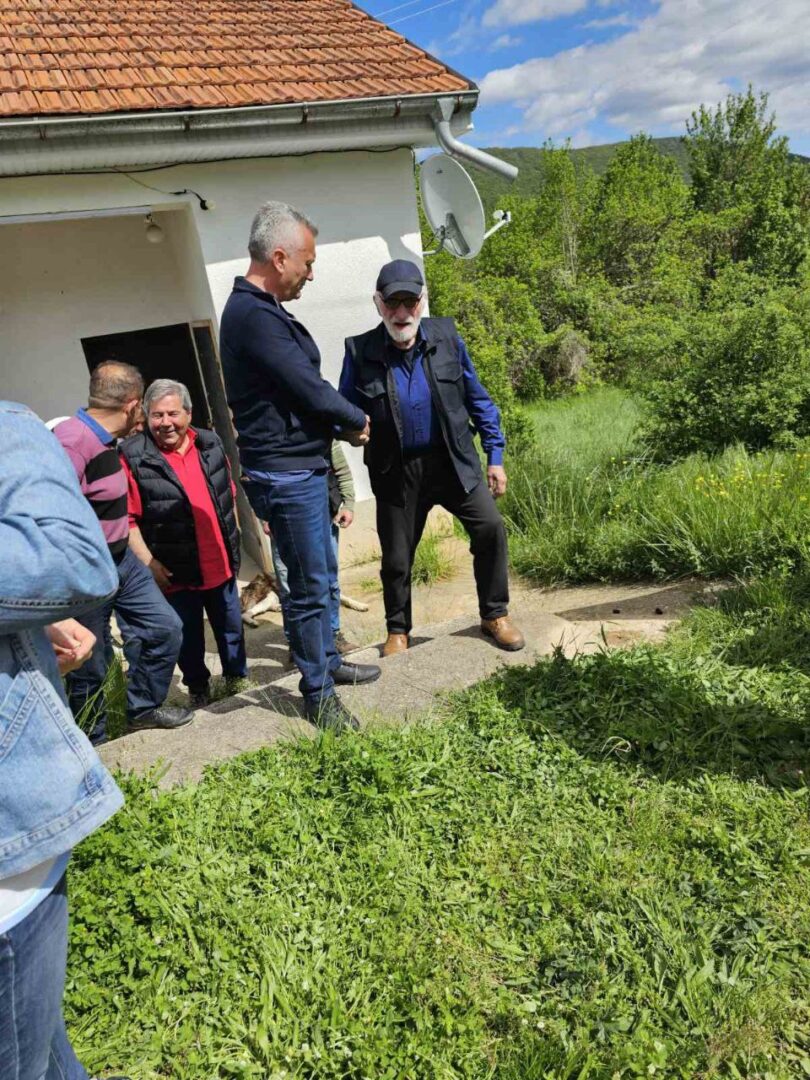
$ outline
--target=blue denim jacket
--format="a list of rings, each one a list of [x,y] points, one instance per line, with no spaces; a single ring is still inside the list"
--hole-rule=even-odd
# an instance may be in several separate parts
[[[68,710],[52,646],[43,629],[50,623],[82,614],[110,596],[118,586],[117,574],[95,515],[80,491],[73,468],[55,437],[28,408],[13,403],[0,402],[0,878],[9,877],[65,852],[100,825],[122,805],[123,796]]]

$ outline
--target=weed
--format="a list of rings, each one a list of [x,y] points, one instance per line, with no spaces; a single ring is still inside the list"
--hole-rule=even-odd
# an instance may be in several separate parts
[[[453,559],[446,551],[443,542],[445,538],[433,533],[425,533],[422,538],[417,548],[412,569],[412,583],[419,585],[431,585],[450,578],[454,575],[455,567]]]
[[[80,846],[71,862],[72,918],[68,1016],[74,1040],[91,1070],[124,1069],[136,1079],[257,1078],[459,1080],[564,1080],[644,1076],[789,1079],[810,1068],[810,960],[808,789],[803,782],[810,676],[774,666],[744,669],[723,660],[757,594],[724,594],[716,610],[694,614],[662,649],[643,648],[513,669],[453,699],[446,721],[368,731],[361,737],[278,745],[210,770],[199,785],[159,793],[148,780],[128,779],[125,810]],[[797,632],[786,661],[805,664],[805,638]],[[798,620],[802,592],[781,599]]]

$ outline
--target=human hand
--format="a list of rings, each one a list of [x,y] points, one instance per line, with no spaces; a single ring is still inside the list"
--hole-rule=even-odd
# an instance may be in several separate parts
[[[97,639],[93,633],[74,619],[66,619],[46,627],[46,634],[54,649],[60,674],[65,675],[79,668],[91,655]]]
[[[161,591],[165,592],[171,585],[172,572],[167,569],[159,560],[154,558],[149,562],[149,567]]]
[[[364,429],[346,433],[346,439],[352,446],[362,446],[368,443],[370,436],[370,419],[367,415]]]
[[[507,486],[507,477],[503,466],[490,465],[487,470],[487,483],[490,491],[494,498],[499,498],[505,493]]]
[[[272,534],[269,522],[265,521],[261,521],[262,529],[264,533],[268,538],[272,538]]]
[[[353,511],[342,507],[333,520],[340,528],[347,528],[352,524],[354,516]]]

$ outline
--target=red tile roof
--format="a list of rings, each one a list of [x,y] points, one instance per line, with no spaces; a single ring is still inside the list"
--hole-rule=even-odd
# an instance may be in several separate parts
[[[346,0],[0,0],[0,116],[106,113],[196,108],[200,109],[464,91],[472,84]]]

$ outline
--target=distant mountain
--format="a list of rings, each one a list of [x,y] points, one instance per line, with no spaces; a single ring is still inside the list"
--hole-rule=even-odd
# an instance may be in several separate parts
[[[477,186],[486,210],[490,211],[496,206],[498,198],[504,194],[531,196],[538,194],[542,184],[542,150],[537,147],[488,148],[487,152],[517,166],[520,171],[515,183],[511,183],[487,171],[466,165]],[[571,150],[571,154],[576,170],[588,168],[598,176],[605,172],[612,157],[622,142]],[[688,179],[688,161],[684,139],[680,137],[661,137],[652,140],[661,153],[674,158],[684,177]],[[810,163],[810,159],[794,155],[798,159]]]

